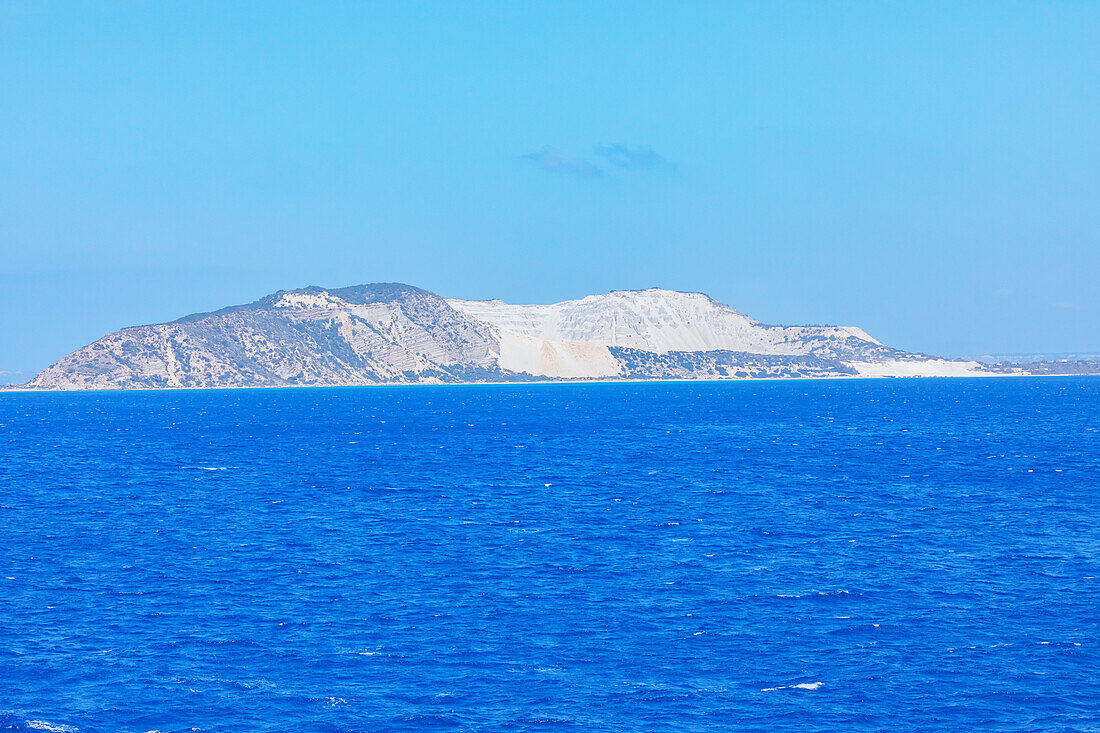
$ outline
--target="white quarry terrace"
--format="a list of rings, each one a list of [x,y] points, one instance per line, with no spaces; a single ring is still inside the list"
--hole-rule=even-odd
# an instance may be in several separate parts
[[[500,300],[478,301],[447,299],[453,308],[499,328],[501,336],[500,364],[510,370],[557,377],[618,377],[623,371],[606,347],[624,347],[656,353],[729,351],[771,355],[812,355],[826,342],[852,340],[879,347],[881,343],[857,327],[805,327],[767,326],[702,293],[652,288],[643,290],[619,291],[546,305],[513,305]],[[851,365],[861,376],[959,376],[981,371],[977,362],[956,362],[940,359],[922,359],[918,361],[886,360]]]
[[[777,345],[788,332],[770,328],[704,294],[652,288],[638,291],[619,291],[546,305],[512,305],[499,300],[475,301],[447,299],[451,306],[474,317],[520,335],[548,341],[583,342],[635,348],[654,352],[731,350],[764,353],[785,353]],[[880,343],[857,327],[814,327],[822,335],[850,336],[876,345]]]
[[[108,335],[60,360],[29,382],[27,387],[45,389],[89,389],[265,386],[518,381],[537,379],[716,379],[810,377],[972,376],[989,373],[977,362],[938,358],[891,349],[855,326],[780,326],[764,324],[704,294],[658,289],[619,291],[546,305],[516,305],[497,300],[479,301],[443,298],[428,291],[396,282],[331,289],[316,287],[274,293],[254,303],[188,316],[170,323],[128,328]]]

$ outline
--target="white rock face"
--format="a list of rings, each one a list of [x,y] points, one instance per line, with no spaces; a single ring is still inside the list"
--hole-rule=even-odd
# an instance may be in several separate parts
[[[273,302],[272,307],[277,308],[304,310],[347,308],[349,304],[345,301],[326,292],[316,293],[293,291],[283,293]]]
[[[652,289],[641,291],[621,291],[548,305],[512,305],[498,301],[447,300],[455,309],[508,331],[542,341],[559,342],[584,342],[628,347],[661,353],[672,351],[748,350],[767,341],[759,324],[740,313],[701,294]]]
[[[621,366],[606,345],[593,343],[550,341],[502,330],[498,331],[499,347],[499,367],[509,371],[553,378],[596,378],[617,376],[621,374]]]
[[[616,292],[548,305],[512,305],[498,301],[447,300],[416,287],[390,283],[327,290],[316,287],[276,293],[254,303],[186,317],[171,323],[131,328],[110,334],[58,361],[27,384],[39,389],[92,389],[366,384],[425,382],[502,381],[533,379],[701,379],[822,376],[962,376],[988,373],[977,363],[933,358],[887,348],[857,327],[767,326],[705,295],[657,289]]]
[[[809,341],[833,336],[858,339],[876,345],[882,345],[857,327],[772,327],[766,326],[703,294],[650,289],[641,291],[618,291],[550,305],[511,305],[498,300],[486,301],[447,300],[455,309],[511,332],[543,341],[600,343],[655,352],[728,350],[761,353],[807,354],[812,352]]]
[[[867,377],[947,377],[982,376],[988,374],[982,364],[975,361],[956,361],[941,359],[899,360],[895,359],[875,363],[854,361],[846,362],[862,376]]]
[[[502,368],[550,377],[604,377],[620,375],[624,372],[607,347],[623,347],[656,353],[728,351],[781,355],[809,355],[851,340],[867,346],[882,346],[858,327],[768,327],[705,295],[658,289],[616,292],[548,305],[512,305],[499,300],[484,301],[446,300],[454,309],[500,329]]]

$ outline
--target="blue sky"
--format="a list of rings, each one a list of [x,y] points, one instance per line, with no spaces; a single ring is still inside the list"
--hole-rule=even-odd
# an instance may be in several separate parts
[[[251,300],[278,289],[397,280],[456,297],[548,302],[604,291],[655,286],[703,291],[765,322],[856,324],[898,348],[948,354],[1100,351],[1100,3],[1031,3],[643,3],[617,3],[4,3],[0,8],[0,371],[19,381],[107,331]]]

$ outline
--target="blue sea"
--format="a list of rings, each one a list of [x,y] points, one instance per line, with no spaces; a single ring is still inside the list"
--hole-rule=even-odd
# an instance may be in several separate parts
[[[19,731],[876,731],[1100,731],[1100,378],[1008,378],[359,388],[120,393],[0,394],[0,730]]]

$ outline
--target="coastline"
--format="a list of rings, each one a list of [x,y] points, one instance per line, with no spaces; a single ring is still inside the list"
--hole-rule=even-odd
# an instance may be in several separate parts
[[[876,376],[854,375],[791,377],[753,377],[714,379],[568,379],[550,380],[437,382],[341,384],[329,385],[312,384],[306,385],[276,385],[197,387],[154,387],[75,389],[38,389],[19,386],[0,386],[0,396],[6,393],[19,394],[128,393],[258,390],[299,389],[357,389],[489,386],[493,387],[518,386],[617,384],[648,384],[786,382],[829,381],[933,380],[944,380],[1006,378],[1053,378],[1100,377],[1100,374],[1041,374],[1019,373],[986,373],[980,374],[929,376]]]

